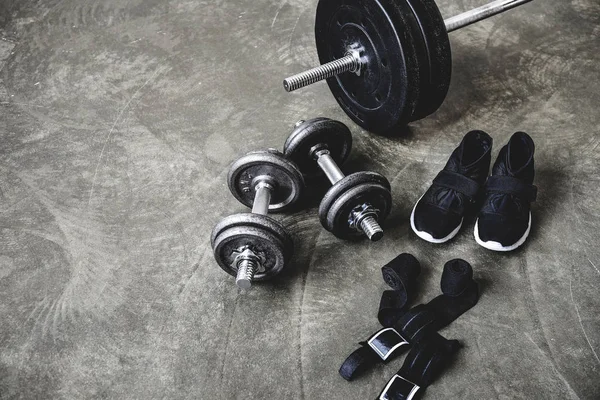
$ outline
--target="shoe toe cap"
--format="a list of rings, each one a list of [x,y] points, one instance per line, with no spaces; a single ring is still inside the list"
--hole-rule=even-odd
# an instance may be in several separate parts
[[[413,220],[415,229],[420,232],[424,232],[432,236],[433,239],[440,240],[447,238],[459,227],[462,221],[462,217],[456,214],[426,203],[420,202],[415,207]]]
[[[479,239],[483,242],[493,242],[498,243],[504,247],[510,247],[516,245],[525,235],[528,231],[529,227],[529,221],[521,218],[511,218],[506,216],[495,214],[480,214],[477,221],[477,228]]]

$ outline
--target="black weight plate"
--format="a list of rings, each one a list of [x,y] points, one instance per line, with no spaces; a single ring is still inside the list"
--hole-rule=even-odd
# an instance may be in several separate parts
[[[451,47],[443,18],[434,0],[398,0],[408,2],[419,25],[421,35],[424,40],[428,62],[427,68],[421,68],[421,86],[417,105],[411,121],[421,119],[435,112],[445,100],[450,84],[452,70]]]
[[[343,239],[348,239],[364,235],[355,228],[351,228],[349,224],[349,219],[351,211],[358,206],[367,203],[378,210],[378,222],[381,223],[385,220],[391,210],[392,200],[390,190],[385,186],[375,183],[365,183],[354,187],[343,194],[335,201],[329,209],[325,223],[323,226],[337,237]]]
[[[237,275],[236,257],[241,253],[241,249],[247,246],[260,258],[260,266],[252,279],[257,281],[264,280],[279,274],[288,262],[283,250],[283,244],[268,231],[254,227],[242,226],[228,228],[215,238],[215,245],[213,249],[214,256],[219,265],[224,271],[233,276]]]
[[[271,179],[275,186],[272,192],[268,211],[275,212],[282,212],[295,204],[299,199],[304,188],[304,179],[298,167],[291,161],[284,157],[282,153],[276,150],[267,151],[256,151],[248,153],[237,160],[231,165],[228,176],[228,186],[235,198],[248,207],[252,207],[255,195],[255,188],[253,179],[259,176],[267,176]]]
[[[214,228],[211,235],[211,244],[215,258],[222,269],[231,275],[236,276],[236,268],[232,265],[234,258],[233,251],[239,247],[249,245],[264,258],[265,262],[263,268],[259,270],[255,276],[255,280],[265,280],[279,273],[285,266],[293,254],[293,240],[282,225],[268,216],[248,213],[230,215],[220,221]]]
[[[322,200],[319,207],[319,217],[322,225],[327,226],[327,216],[330,209],[336,200],[350,190],[357,186],[364,184],[375,184],[384,187],[389,192],[391,188],[389,181],[382,175],[375,172],[367,171],[363,171],[348,175],[336,183],[327,191]]]
[[[315,159],[310,155],[310,151],[313,147],[321,144],[326,146],[335,162],[339,165],[343,164],[346,160],[350,153],[352,145],[352,136],[350,131],[346,125],[338,121],[333,120],[326,118],[320,117],[305,121],[296,127],[287,139],[284,145],[284,155],[298,166],[303,175],[310,177],[322,174],[322,170],[319,167]]]
[[[211,235],[211,245],[214,245],[215,239],[223,230],[238,226],[250,226],[268,230],[286,245],[286,252],[293,252],[293,242],[291,236],[283,226],[276,220],[268,216],[250,213],[240,213],[224,217],[214,228]]]
[[[317,7],[315,26],[316,47],[321,64],[344,56],[350,46],[357,43],[362,47],[364,59],[368,60],[364,65],[360,76],[348,72],[326,80],[336,100],[349,117],[365,129],[375,133],[386,134],[394,133],[410,121],[418,100],[419,90],[419,79],[418,60],[409,21],[413,16],[407,3],[393,0],[320,0]]]

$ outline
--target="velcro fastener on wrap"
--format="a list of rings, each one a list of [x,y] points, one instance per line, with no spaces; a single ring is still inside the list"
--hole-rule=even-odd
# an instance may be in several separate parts
[[[339,370],[340,375],[345,379],[350,381],[367,369],[374,365],[376,362],[387,361],[404,351],[404,347],[410,344],[396,329],[387,327],[380,330],[375,333],[365,342],[361,342],[361,347],[348,356],[341,366]]]
[[[378,395],[377,400],[412,400],[418,391],[425,388],[431,384],[435,378],[441,374],[455,352],[459,349],[460,345],[457,340],[447,340],[437,333],[434,333],[415,344],[407,356],[400,370],[388,382],[380,394]]]
[[[398,374],[415,383],[421,387],[429,386],[433,381],[442,371],[448,363],[453,355],[459,350],[460,346],[459,341],[446,339],[437,333],[433,333],[428,337],[415,344],[407,356]]]
[[[436,316],[432,309],[426,304],[421,304],[414,307],[402,316],[396,325],[399,330],[410,343],[417,342],[422,337],[428,334],[433,330],[437,329],[435,321]]]
[[[463,194],[471,199],[475,198],[479,192],[480,186],[476,181],[459,173],[443,170],[441,170],[433,181],[434,184],[445,188],[451,189]]]
[[[531,202],[536,201],[537,195],[537,187],[534,185],[525,183],[521,180],[515,177],[500,175],[493,175],[488,178],[485,186],[486,192],[509,194],[523,197]]]

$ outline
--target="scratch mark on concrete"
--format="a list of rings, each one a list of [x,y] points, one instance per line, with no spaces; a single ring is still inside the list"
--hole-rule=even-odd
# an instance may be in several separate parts
[[[118,115],[110,129],[106,137],[97,162],[92,180],[92,183],[88,200],[88,207],[90,206],[93,195],[95,184],[97,177],[98,171],[102,161],[103,155],[113,133],[116,127],[120,121],[124,113],[129,107],[133,100],[143,89],[143,88],[155,78],[162,69],[158,67],[154,74],[139,87],[120,111]]]
[[[53,110],[53,108],[46,106],[39,105],[33,104],[24,103],[6,102],[0,102],[0,105],[17,105],[29,107],[33,107],[49,109]]]
[[[284,2],[282,2],[277,10],[275,15],[272,21],[271,28],[273,28],[276,21],[280,12],[286,3]]]
[[[288,49],[291,49],[293,37],[298,24],[303,12],[301,12],[298,16],[296,20],[292,30],[290,34],[288,45]]]
[[[314,265],[315,251],[310,251],[311,256],[308,262],[309,267],[303,274],[299,312],[298,327],[298,364],[299,372],[300,394],[301,399],[305,399],[305,391],[304,382],[305,378],[304,374],[303,357],[303,338],[302,331],[304,316],[305,300],[308,276],[311,266]],[[317,245],[322,237],[323,231],[319,230],[314,242],[310,243],[313,249],[318,247]]]
[[[579,323],[585,338],[591,350],[599,364],[600,364],[600,359],[597,354],[593,347],[589,338],[585,330],[583,325],[581,316],[577,305],[575,302],[572,289],[572,278],[571,276],[569,286],[571,299],[576,311],[578,318]]]
[[[66,0],[60,0],[60,1],[48,9],[42,14],[41,19],[43,19],[49,14],[59,7]]]
[[[230,320],[227,330],[225,341],[225,347],[223,357],[223,362],[221,367],[220,380],[221,390],[223,393],[223,383],[224,373],[226,365],[228,358],[228,353],[230,345],[230,340],[231,330],[233,326],[240,296],[238,295],[236,298]]]
[[[588,257],[588,260],[589,262],[598,273],[599,275],[600,273],[600,271],[590,259]]]
[[[300,304],[300,308],[298,326],[298,330],[299,352],[298,361],[299,369],[300,391],[301,399],[305,399],[304,386],[304,370],[302,358],[303,358],[302,332],[302,324],[304,317],[304,306],[306,291],[306,285],[308,272],[307,270],[303,277],[302,282],[302,289]]]
[[[580,226],[581,224],[582,226],[582,221],[580,215],[577,213],[576,208],[578,208],[578,205],[575,199],[574,189],[575,185],[578,182],[573,181],[569,191],[570,196],[572,205],[572,211],[576,218]]]
[[[581,399],[573,389],[562,373],[558,370],[553,359],[548,356],[527,333],[524,333],[525,337],[533,344],[543,357],[548,359],[552,368],[557,374],[566,386],[572,396],[577,399]]]
[[[189,282],[197,271],[199,267],[199,265],[201,264],[197,263],[193,265],[192,270],[185,280],[181,286],[178,291],[178,295],[181,295],[187,287]]]

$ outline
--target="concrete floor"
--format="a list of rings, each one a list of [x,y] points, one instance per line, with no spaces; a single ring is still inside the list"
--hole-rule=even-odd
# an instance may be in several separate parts
[[[360,130],[340,111],[324,83],[289,95],[282,90],[282,77],[317,63],[313,34],[315,0],[200,1],[196,0],[5,0],[0,6],[0,370],[0,398],[370,399],[374,397],[403,362],[400,358],[349,384],[338,376],[337,368],[358,342],[379,327],[375,317],[380,294],[385,287],[378,268],[400,252],[412,252],[423,265],[419,302],[438,295],[442,265],[458,256],[471,262],[484,289],[479,304],[441,333],[465,344],[452,367],[427,390],[426,399],[596,398],[600,397],[600,298],[600,140],[598,110],[600,102],[600,3],[596,0],[541,0],[453,34],[454,74],[449,96],[438,113],[412,125],[409,135],[385,139]],[[226,178],[229,162],[249,150],[281,146],[296,119],[326,116],[347,122],[355,135],[355,149],[345,170],[373,169],[386,175],[392,183],[395,208],[387,223],[385,239],[377,244],[340,242],[321,228],[315,211],[324,188],[313,190],[303,210],[280,217],[294,235],[297,254],[287,273],[240,296],[232,278],[217,268],[209,244],[209,232],[220,218],[245,209],[228,193]],[[538,201],[534,206],[534,229],[523,249],[509,254],[492,253],[475,244],[470,220],[456,239],[446,245],[431,245],[417,238],[407,224],[410,210],[466,131],[483,128],[495,138],[494,155],[517,129],[530,133],[536,141]],[[446,17],[485,2],[481,0],[440,0],[440,7]]]

